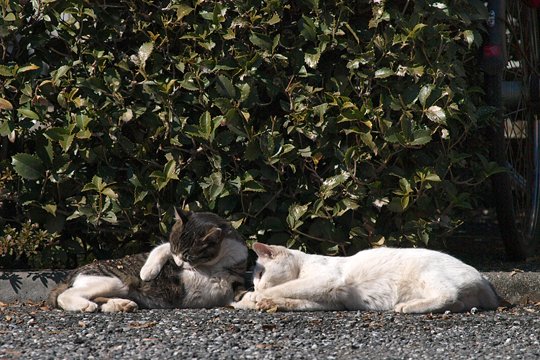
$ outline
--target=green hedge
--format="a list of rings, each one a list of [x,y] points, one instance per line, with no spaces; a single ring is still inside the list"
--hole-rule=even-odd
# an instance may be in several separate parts
[[[229,219],[248,238],[326,253],[349,252],[375,244],[406,245],[427,243],[432,237],[449,232],[478,200],[478,186],[497,168],[486,160],[487,146],[481,130],[490,120],[489,109],[482,105],[481,77],[477,56],[485,10],[480,0],[418,1],[229,0],[225,1],[183,0],[157,1],[9,0],[1,3],[0,38],[0,133],[2,143],[0,185],[0,253],[5,266],[73,266],[82,261],[139,251],[161,241],[171,223],[173,206],[214,211]]]

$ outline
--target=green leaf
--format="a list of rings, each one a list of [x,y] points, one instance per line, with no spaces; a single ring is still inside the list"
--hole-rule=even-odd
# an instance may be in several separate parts
[[[281,21],[280,16],[276,13],[273,14],[273,15],[266,23],[270,25],[274,25],[280,22]]]
[[[101,219],[107,222],[112,224],[116,224],[117,222],[117,218],[116,214],[112,211],[107,211],[109,212],[105,212],[101,217]]]
[[[47,205],[42,205],[42,209],[43,209],[48,213],[54,216],[56,216],[57,206],[56,204],[45,204]]]
[[[59,84],[59,80],[71,69],[71,66],[67,65],[63,65],[56,70],[51,72],[52,78],[54,84],[57,85]]]
[[[249,142],[245,149],[244,156],[248,161],[253,161],[260,157],[261,153],[261,150],[258,142],[254,141],[250,142]]]
[[[325,193],[341,185],[347,180],[350,178],[350,174],[347,172],[343,172],[339,174],[328,178],[324,180],[321,186],[320,191],[324,193]]]
[[[71,146],[75,137],[75,135],[71,133],[75,127],[75,124],[72,124],[67,127],[57,127],[49,129],[44,133],[45,137],[53,141],[57,141],[62,148],[64,152],[67,152]],[[84,138],[84,132],[80,135]]]
[[[419,23],[414,26],[413,30],[411,30],[407,36],[412,39],[416,38],[416,37],[420,31],[422,29],[428,25],[421,23]]]
[[[23,178],[29,180],[36,180],[42,177],[44,172],[44,167],[42,161],[35,155],[24,153],[20,153],[12,156],[12,164],[17,174]]]
[[[403,211],[406,210],[409,204],[410,196],[408,195],[401,197],[401,204],[400,204]]]
[[[96,186],[96,185],[92,183],[88,183],[84,185],[81,191],[83,192],[90,191],[94,191],[99,192],[99,190]]]
[[[373,140],[373,137],[371,133],[359,133],[359,136],[363,143],[367,145],[376,155],[378,151],[378,150],[377,146]]]
[[[237,92],[231,80],[227,77],[223,75],[219,75],[217,79],[217,90],[221,95],[230,99],[235,99],[237,96]]]
[[[189,91],[195,91],[199,90],[199,88],[197,84],[193,78],[193,74],[189,73],[188,73],[184,76],[184,80],[182,80],[179,84],[181,87]]]
[[[11,121],[3,121],[1,122],[0,123],[0,136],[10,136],[14,130],[15,128],[15,126],[13,122]]]
[[[224,189],[224,185],[222,181],[222,174],[218,172],[214,172],[208,177],[204,178],[200,185],[203,189],[203,193],[205,197],[209,202],[213,202],[222,195]]]
[[[249,37],[250,42],[254,45],[264,50],[266,50],[271,51],[272,47],[272,42],[268,36],[263,34],[260,34],[252,32],[250,36]]]
[[[186,16],[188,15],[195,9],[185,4],[176,4],[178,5],[174,5],[171,7],[176,9],[177,20],[179,21],[181,20]]]
[[[357,203],[352,200],[348,198],[345,198],[341,200],[334,206],[332,216],[337,217],[341,216],[345,213],[350,210],[356,210],[359,206]]]
[[[252,181],[247,181],[242,184],[242,191],[245,192],[260,192],[258,193],[266,192],[264,185],[254,180],[250,180]]]
[[[441,180],[439,176],[437,174],[433,173],[429,173],[425,176],[425,180],[435,182],[440,182]]]
[[[210,113],[207,111],[200,116],[199,121],[199,135],[206,140],[211,140],[212,136],[212,122]]]
[[[309,207],[309,204],[303,205],[298,204],[294,204],[289,207],[289,210],[288,215],[286,219],[287,223],[292,230],[296,229],[304,223],[299,219],[307,212],[307,211]]]
[[[38,114],[37,114],[33,111],[29,109],[24,108],[21,108],[17,109],[17,111],[21,116],[35,120],[39,120],[40,118]]]
[[[244,120],[242,118],[236,109],[232,108],[234,109],[229,109],[225,115],[226,123],[227,126],[230,131],[241,137],[246,138],[248,137],[244,130],[243,125]]]
[[[10,66],[0,65],[0,76],[9,77],[13,77],[15,74],[15,72],[12,66]]]
[[[428,130],[415,130],[413,133],[414,140],[408,144],[417,146],[418,145],[424,145],[432,141],[431,132]]]
[[[307,40],[312,41],[316,41],[317,37],[315,24],[314,23],[312,19],[304,15],[303,14],[301,21],[299,22],[300,30],[300,34]]]
[[[400,193],[404,195],[407,194],[408,194],[412,192],[412,190],[411,186],[409,182],[406,178],[401,178],[399,181],[400,188],[402,192]]]
[[[91,182],[86,184],[85,185],[82,190],[83,192],[88,191],[95,191],[99,193],[101,193],[103,190],[107,185],[105,182],[103,182],[102,178],[96,175],[94,175]]]
[[[4,17],[3,20],[7,22],[12,22],[16,20],[17,19],[14,13],[12,12],[7,13]]]
[[[164,168],[163,174],[164,173],[167,180],[172,180],[170,179],[178,180],[178,177],[176,173],[176,161],[172,160],[168,161]]]

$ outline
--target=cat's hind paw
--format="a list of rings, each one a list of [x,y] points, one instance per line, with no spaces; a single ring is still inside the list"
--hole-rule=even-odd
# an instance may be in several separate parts
[[[99,307],[96,303],[87,299],[77,296],[69,296],[65,293],[59,295],[58,299],[58,303],[59,307],[67,311],[76,311],[85,312],[89,313],[97,311]]]
[[[126,299],[116,298],[112,298],[102,305],[101,306],[101,312],[132,312],[138,310],[138,305],[134,302],[130,300]]]

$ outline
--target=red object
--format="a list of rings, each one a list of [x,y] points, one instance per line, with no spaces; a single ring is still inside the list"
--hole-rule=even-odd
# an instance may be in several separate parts
[[[485,45],[483,48],[483,52],[484,56],[488,58],[492,57],[496,57],[501,56],[502,52],[501,46],[497,45]],[[540,3],[540,0],[533,0],[535,1],[539,1]]]
[[[539,8],[540,6],[540,0],[528,0],[527,2],[530,7],[535,8]]]

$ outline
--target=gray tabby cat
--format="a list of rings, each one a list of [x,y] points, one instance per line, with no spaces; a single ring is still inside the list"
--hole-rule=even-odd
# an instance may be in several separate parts
[[[243,240],[227,221],[212,213],[204,213],[182,212],[177,218],[169,236],[169,242],[155,248],[150,254],[146,253],[131,255],[115,260],[97,261],[74,270],[64,283],[51,291],[48,301],[49,305],[69,311],[95,312],[99,309],[104,312],[133,311],[139,308],[205,308],[229,305],[234,299],[235,291],[242,290],[247,260],[247,248]],[[148,276],[151,281],[144,281],[139,277],[147,259],[157,259],[160,263],[160,269]]]

